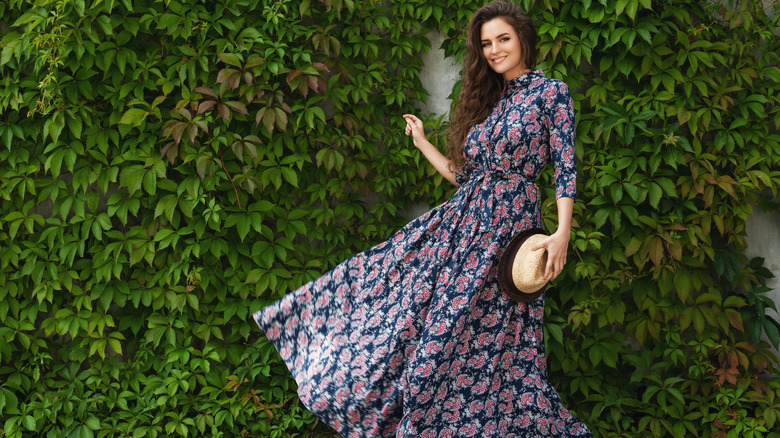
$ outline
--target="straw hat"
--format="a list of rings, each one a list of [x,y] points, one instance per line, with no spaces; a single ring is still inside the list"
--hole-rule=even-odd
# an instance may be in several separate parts
[[[529,249],[548,236],[539,228],[530,228],[522,231],[513,237],[500,257],[498,269],[498,282],[503,291],[512,299],[519,302],[530,302],[542,295],[548,281],[544,279],[544,271],[547,261],[547,251],[543,248],[533,251]]]

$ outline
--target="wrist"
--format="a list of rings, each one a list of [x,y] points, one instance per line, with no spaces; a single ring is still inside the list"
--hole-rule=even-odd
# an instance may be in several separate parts
[[[426,149],[430,147],[433,148],[433,145],[428,140],[424,138],[419,140],[419,142],[415,143],[415,146],[422,151],[424,149]]]

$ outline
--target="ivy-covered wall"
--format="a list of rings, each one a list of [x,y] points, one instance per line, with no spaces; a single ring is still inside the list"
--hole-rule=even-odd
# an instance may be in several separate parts
[[[421,54],[432,48],[426,34],[431,28],[448,35],[442,46],[450,57],[462,55],[465,23],[481,2],[467,0],[7,0],[0,7],[0,437],[65,436],[334,436],[298,402],[293,381],[277,354],[251,320],[251,313],[387,236],[405,223],[399,212],[418,202],[439,204],[453,192],[404,136],[401,116],[427,97],[419,79]],[[731,1],[723,6],[686,0],[523,1],[540,28],[541,69],[574,89],[580,181],[569,263],[547,301],[546,328],[550,377],[568,405],[599,437],[779,436],[780,379],[770,376],[777,364],[761,334],[778,344],[778,324],[764,312],[774,304],[764,296],[767,269],[744,256],[746,216],[755,208],[777,209],[771,200],[780,185],[780,73],[777,2]],[[431,140],[444,149],[444,118],[430,118]],[[548,228],[554,228],[555,210],[550,189],[543,209]],[[551,188],[549,171],[540,185]]]

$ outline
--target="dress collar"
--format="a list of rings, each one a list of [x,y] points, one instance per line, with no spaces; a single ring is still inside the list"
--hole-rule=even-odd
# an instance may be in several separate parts
[[[543,71],[541,69],[537,69],[520,75],[512,79],[504,81],[504,95],[526,87],[533,82],[540,79],[545,78]]]

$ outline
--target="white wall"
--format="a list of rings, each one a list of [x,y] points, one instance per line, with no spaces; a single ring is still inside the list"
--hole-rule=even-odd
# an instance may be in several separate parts
[[[773,299],[776,305],[780,308],[780,210],[775,210],[771,212],[764,212],[754,206],[753,214],[749,216],[746,224],[747,240],[748,246],[744,253],[750,258],[757,257],[764,257],[764,266],[776,276],[767,282],[767,286],[773,290],[765,295]],[[771,316],[776,320],[780,321],[779,314],[771,309],[767,311],[767,316]],[[775,350],[776,354],[780,358],[780,350]],[[780,202],[780,196],[775,200]]]
[[[452,88],[459,78],[460,74],[461,65],[455,63],[454,59],[444,57],[444,50],[439,48],[447,35],[433,31],[426,35],[431,42],[432,49],[427,53],[422,54],[424,66],[420,73],[420,79],[423,86],[430,94],[427,100],[427,104],[422,104],[418,107],[421,108],[423,113],[433,113],[440,115],[449,112],[451,100],[446,97],[451,93]]]
[[[454,85],[460,77],[461,66],[452,59],[445,57],[444,49],[439,48],[447,35],[432,31],[425,36],[431,41],[431,49],[426,53],[420,55],[424,64],[420,72],[420,80],[424,88],[429,94],[426,103],[415,102],[415,106],[420,110],[417,115],[424,120],[431,113],[438,115],[446,114],[450,111],[451,100],[447,98],[450,94]],[[418,203],[401,213],[409,222],[429,210],[426,203]]]

